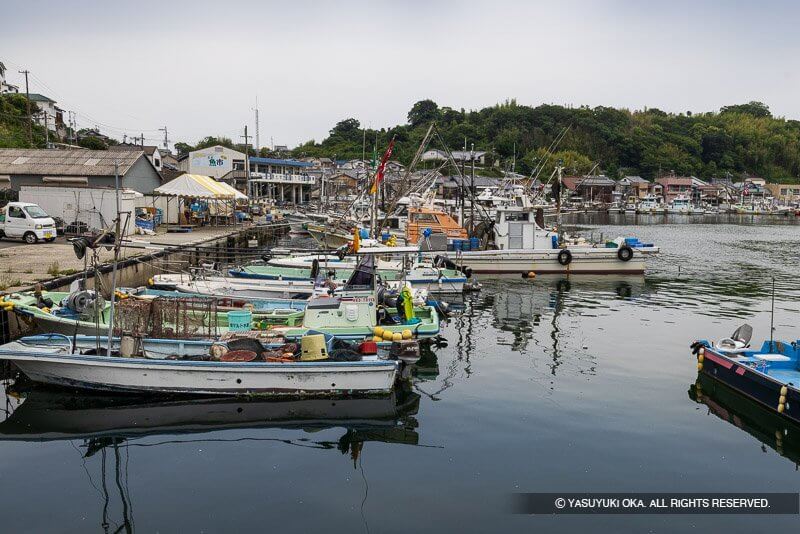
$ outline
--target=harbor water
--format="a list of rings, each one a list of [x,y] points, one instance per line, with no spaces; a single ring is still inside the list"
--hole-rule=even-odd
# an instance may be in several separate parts
[[[409,384],[392,398],[269,402],[255,400],[201,401],[90,397],[40,389],[18,391],[11,380],[0,427],[0,505],[3,531],[116,532],[216,532],[277,530],[281,532],[534,532],[729,532],[786,531],[797,526],[797,516],[711,515],[528,516],[511,514],[512,496],[519,492],[800,492],[800,436],[788,424],[717,387],[699,382],[689,344],[696,338],[720,339],[747,321],[754,329],[754,345],[767,338],[773,318],[776,339],[798,339],[800,310],[800,227],[794,219],[729,218],[723,221],[701,217],[656,218],[575,214],[569,221],[588,235],[633,235],[662,247],[644,277],[602,276],[483,279],[483,291],[465,296],[462,313],[449,318],[442,331],[448,343],[423,356]],[[774,319],[771,313],[773,279],[775,290]]]

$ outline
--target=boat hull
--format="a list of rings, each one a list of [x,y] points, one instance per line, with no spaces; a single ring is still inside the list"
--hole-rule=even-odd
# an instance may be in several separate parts
[[[708,376],[725,384],[773,412],[796,422],[800,423],[800,392],[795,386],[783,383],[751,367],[720,354],[706,346],[701,364],[700,371]],[[778,411],[781,389],[784,385],[787,389],[785,406],[782,412]]]
[[[635,248],[633,257],[627,262],[618,259],[616,248],[587,248],[569,248],[573,260],[567,265],[561,265],[558,260],[561,249],[547,249],[528,251],[523,250],[507,251],[494,250],[488,251],[463,251],[458,260],[461,264],[472,269],[473,274],[526,274],[532,272],[540,274],[641,274],[645,272],[646,255],[658,249],[652,248],[647,253]]]
[[[54,354],[50,352],[15,352],[0,350],[0,358],[13,362],[21,371],[33,381],[46,384],[95,390],[137,393],[167,393],[201,395],[315,395],[386,393],[392,391],[399,364],[393,361],[273,363],[267,362],[232,363],[196,361],[161,360],[70,354]]]

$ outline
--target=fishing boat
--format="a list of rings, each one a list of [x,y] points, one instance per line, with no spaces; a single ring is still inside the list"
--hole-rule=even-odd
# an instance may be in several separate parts
[[[701,215],[705,213],[705,210],[701,207],[695,206],[692,202],[690,198],[684,195],[680,194],[673,199],[667,207],[666,212],[670,214],[693,215]]]
[[[467,250],[454,251],[452,260],[455,264],[469,268],[474,274],[527,274],[532,272],[538,274],[644,274],[647,257],[658,253],[659,248],[651,244],[641,243],[637,238],[621,238],[603,243],[592,243],[580,238],[567,238],[558,231],[543,229],[541,217],[537,217],[537,209],[526,196],[520,196],[518,201],[497,207],[494,219],[476,229],[483,234],[478,249],[471,247]],[[441,254],[432,252],[427,255]]]
[[[72,292],[22,292],[5,296],[2,302],[7,309],[35,324],[35,331],[43,333],[57,333],[69,335],[80,334],[94,335],[99,332],[107,332],[111,310],[110,303],[91,290],[79,290]],[[265,325],[298,325],[302,320],[304,306],[299,306],[295,303],[286,302],[283,307],[274,307],[270,309],[263,309],[250,308],[253,321]],[[242,306],[227,306],[225,301],[215,302],[213,322],[222,334],[228,330],[228,312],[244,309],[248,302],[240,300]],[[159,299],[193,298],[188,294],[172,293],[169,297],[164,294],[146,296],[142,300]],[[120,299],[131,298],[137,300],[143,297],[134,293],[130,294],[120,291],[116,297]]]
[[[365,255],[343,288],[332,295],[318,294],[309,299],[301,327],[273,327],[270,331],[288,340],[296,340],[312,332],[320,332],[338,339],[359,341],[372,336],[376,342],[415,338],[431,338],[439,333],[439,315],[433,305],[415,305],[410,288],[404,289],[398,297],[401,303],[379,297],[373,255]]]
[[[219,297],[258,299],[269,299],[276,298],[302,300],[307,300],[315,291],[314,280],[274,280],[224,276],[223,273],[204,270],[195,270],[189,273],[175,273],[154,275],[148,283],[152,288],[171,290],[187,293]]]
[[[429,293],[446,293],[459,294],[464,291],[464,285],[468,280],[465,275],[455,270],[428,266],[417,265],[405,270],[379,270],[378,274],[387,287],[398,289],[402,283],[408,283],[413,288],[423,288]],[[229,274],[235,278],[266,280],[313,280],[313,268],[291,268],[266,265],[252,265],[229,270]],[[331,278],[334,284],[339,285],[345,284],[354,271],[340,268],[330,272],[335,276]]]
[[[661,197],[654,195],[646,195],[641,201],[637,207],[637,213],[642,214],[662,214],[666,213],[666,209],[661,202]]]
[[[348,244],[352,239],[353,233],[351,228],[355,224],[348,224],[344,221],[338,221],[337,223],[325,222],[321,223],[311,222],[306,223],[305,228],[314,240],[321,246],[327,249],[340,247]]]
[[[420,206],[408,208],[408,220],[406,228],[406,240],[408,244],[417,244],[425,233],[444,235],[450,241],[457,239],[468,239],[467,231],[451,217],[442,210],[437,208]]]
[[[167,393],[201,395],[314,395],[390,393],[402,362],[371,357],[350,361],[337,361],[327,358],[308,361],[233,361],[211,360],[215,355],[232,353],[232,341],[157,339],[140,339],[140,350],[130,355],[126,354],[124,337],[108,338],[93,336],[69,336],[51,334],[24,338],[0,346],[0,359],[12,362],[29,378],[37,383],[97,390],[136,393]]]
[[[800,422],[800,350],[800,341],[788,342],[769,340],[764,342],[759,349],[749,348],[752,329],[749,325],[744,325],[735,331],[733,335],[718,341],[698,340],[691,345],[692,351],[697,357],[698,371],[726,384],[735,390],[770,410],[796,422]]]

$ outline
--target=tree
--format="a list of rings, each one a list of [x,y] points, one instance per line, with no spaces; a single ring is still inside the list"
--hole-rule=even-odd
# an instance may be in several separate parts
[[[720,114],[729,113],[737,113],[748,114],[757,117],[773,117],[767,105],[761,102],[755,101],[751,101],[751,103],[725,106],[720,109]]]
[[[439,117],[439,109],[437,104],[433,101],[429,99],[416,102],[412,107],[407,116],[409,124],[413,126],[429,123],[438,119]]]
[[[176,151],[179,156],[187,154],[193,151],[194,147],[188,143],[182,142],[176,142],[174,146],[175,146]]]
[[[92,136],[83,137],[78,141],[78,145],[84,148],[95,150],[107,150],[108,148],[106,144],[99,138]]]
[[[330,132],[331,136],[337,136],[349,137],[356,133],[361,133],[359,121],[353,118],[349,118],[338,122]]]

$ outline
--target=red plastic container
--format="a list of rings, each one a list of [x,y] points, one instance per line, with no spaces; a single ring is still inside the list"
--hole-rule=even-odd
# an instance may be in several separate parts
[[[374,355],[378,353],[378,346],[376,342],[372,341],[365,341],[360,344],[358,348],[358,352],[363,355]]]

